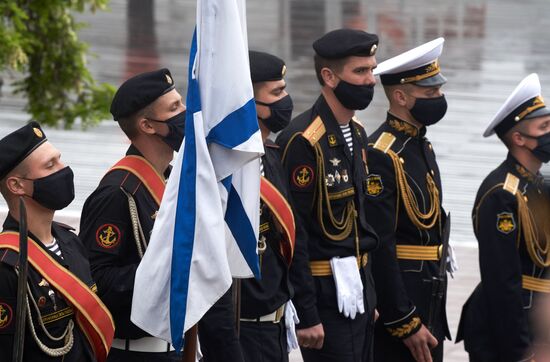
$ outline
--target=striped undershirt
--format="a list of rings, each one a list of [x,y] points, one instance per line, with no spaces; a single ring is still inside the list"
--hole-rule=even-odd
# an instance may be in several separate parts
[[[343,135],[348,146],[351,154],[353,157],[353,146],[352,131],[350,126],[349,123],[346,125],[340,125]]]
[[[61,258],[63,258],[59,245],[56,239],[54,238],[52,243],[51,244],[46,246],[49,251],[55,254]]]

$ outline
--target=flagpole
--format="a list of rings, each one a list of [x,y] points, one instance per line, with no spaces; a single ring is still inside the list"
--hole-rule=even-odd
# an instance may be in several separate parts
[[[184,338],[185,342],[184,344],[183,355],[182,362],[195,362],[197,353],[197,325],[195,324],[191,329],[186,332]]]
[[[235,310],[235,320],[236,332],[238,338],[240,335],[240,330],[241,308],[241,279],[233,279],[234,283],[233,284],[232,290],[233,296],[233,303]]]

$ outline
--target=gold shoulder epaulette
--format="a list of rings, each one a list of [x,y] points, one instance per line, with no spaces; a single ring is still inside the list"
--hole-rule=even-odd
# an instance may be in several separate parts
[[[321,118],[318,115],[309,126],[305,130],[302,135],[312,146],[316,144],[325,133],[326,131],[324,124]]]
[[[519,178],[511,173],[507,173],[506,179],[503,185],[503,189],[515,195],[518,189],[519,185]]]
[[[352,122],[353,121],[359,126],[362,128],[364,128],[364,127],[357,117],[358,116],[353,116],[352,118]]]
[[[383,153],[387,153],[390,149],[396,139],[396,137],[390,133],[387,132],[383,132],[379,137],[376,142],[375,142],[373,147],[383,152]]]

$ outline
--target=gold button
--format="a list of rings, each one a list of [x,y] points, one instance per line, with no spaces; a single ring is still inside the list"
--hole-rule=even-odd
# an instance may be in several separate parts
[[[402,164],[406,163],[405,162],[404,159],[400,157],[399,159]]]
[[[429,145],[429,149],[432,150],[433,150],[433,147],[431,143]]]
[[[430,171],[433,177],[435,174],[434,170],[433,170]]]

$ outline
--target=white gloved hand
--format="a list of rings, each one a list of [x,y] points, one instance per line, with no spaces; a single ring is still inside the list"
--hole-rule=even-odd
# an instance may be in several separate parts
[[[284,318],[285,317],[286,334],[287,338],[287,352],[290,353],[294,349],[300,348],[299,347],[295,327],[295,325],[300,323],[297,312],[291,300],[286,303]]]
[[[447,268],[447,272],[449,272],[452,278],[454,278],[453,273],[455,273],[459,269],[455,251],[451,244],[449,243],[448,247],[447,264],[446,263]]]
[[[331,266],[336,287],[338,305],[339,311],[347,317],[354,319],[357,313],[362,314],[365,312],[363,295],[363,286],[357,263],[357,258],[352,256],[341,258],[335,257],[330,260]]]

